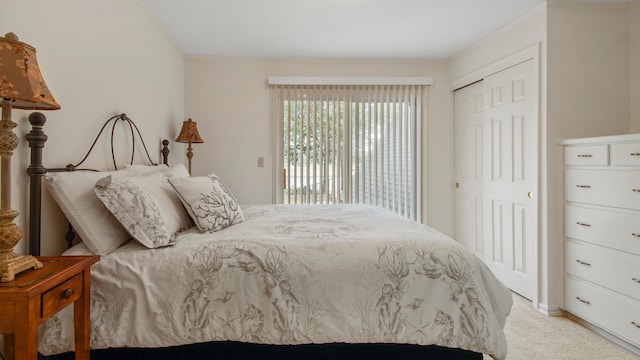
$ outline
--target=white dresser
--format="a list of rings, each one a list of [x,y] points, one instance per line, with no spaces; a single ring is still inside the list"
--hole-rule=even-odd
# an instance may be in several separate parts
[[[565,278],[564,309],[577,316],[634,346],[640,349],[640,134],[577,139],[563,141],[565,170],[564,175]]]

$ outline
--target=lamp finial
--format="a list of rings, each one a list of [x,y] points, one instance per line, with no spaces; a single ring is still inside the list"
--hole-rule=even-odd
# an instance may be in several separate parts
[[[18,41],[18,37],[15,33],[11,32],[5,34],[5,39],[11,40],[14,41]]]

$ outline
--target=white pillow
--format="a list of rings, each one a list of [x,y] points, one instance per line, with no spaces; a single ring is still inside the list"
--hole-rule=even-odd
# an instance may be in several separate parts
[[[191,220],[181,203],[175,191],[169,183],[167,178],[163,173],[157,172],[148,175],[122,178],[108,176],[99,180],[95,185],[94,190],[97,196],[125,228],[132,237],[143,245],[149,248],[156,248],[175,244],[175,238],[178,232],[192,225]]]
[[[156,172],[161,172],[167,171],[171,168],[164,164],[151,165],[133,164],[125,164],[124,166],[126,170],[130,170],[134,171],[138,175],[148,174]],[[180,164],[175,166],[180,166]]]
[[[118,221],[101,202],[95,194],[93,189],[96,182],[103,177],[110,175],[117,177],[135,176],[139,173],[137,168],[103,172],[88,171],[54,172],[45,174],[44,178],[50,193],[69,221],[78,235],[92,253],[99,255],[105,255],[116,249],[129,240],[130,236]],[[181,163],[165,171],[170,176],[182,176],[189,173]]]
[[[243,213],[234,197],[217,175],[211,174],[212,175],[197,177],[169,177],[169,181],[176,190],[187,211],[198,228],[202,232],[213,232],[221,230],[227,227],[241,222],[245,219]]]

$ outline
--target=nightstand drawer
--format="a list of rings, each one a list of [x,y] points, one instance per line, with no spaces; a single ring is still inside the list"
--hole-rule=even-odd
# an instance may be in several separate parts
[[[70,279],[43,294],[42,297],[42,311],[41,316],[44,320],[76,300],[82,295],[82,274],[78,274]]]
[[[609,165],[609,146],[605,144],[605,145],[572,146],[565,147],[564,154],[564,161],[565,165],[603,166]]]

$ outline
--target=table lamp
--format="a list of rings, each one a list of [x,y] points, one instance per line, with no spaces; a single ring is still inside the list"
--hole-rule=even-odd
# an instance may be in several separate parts
[[[60,105],[55,101],[48,89],[40,72],[36,57],[36,50],[31,46],[19,41],[17,35],[9,33],[0,38],[0,98],[2,102],[2,116],[0,122],[0,218],[0,282],[8,282],[14,280],[15,275],[25,270],[33,268],[37,269],[42,267],[42,263],[30,255],[17,255],[13,250],[22,237],[22,231],[18,225],[13,222],[20,213],[16,210],[11,209],[11,158],[19,140],[13,129],[17,124],[11,120],[11,108],[39,110],[55,110],[60,109]]]
[[[187,155],[188,161],[188,169],[190,175],[191,173],[191,160],[193,156],[193,153],[191,145],[193,143],[202,143],[204,142],[199,133],[197,127],[197,122],[191,121],[193,120],[189,118],[187,121],[183,121],[182,128],[178,136],[175,141],[183,143],[188,143]]]

